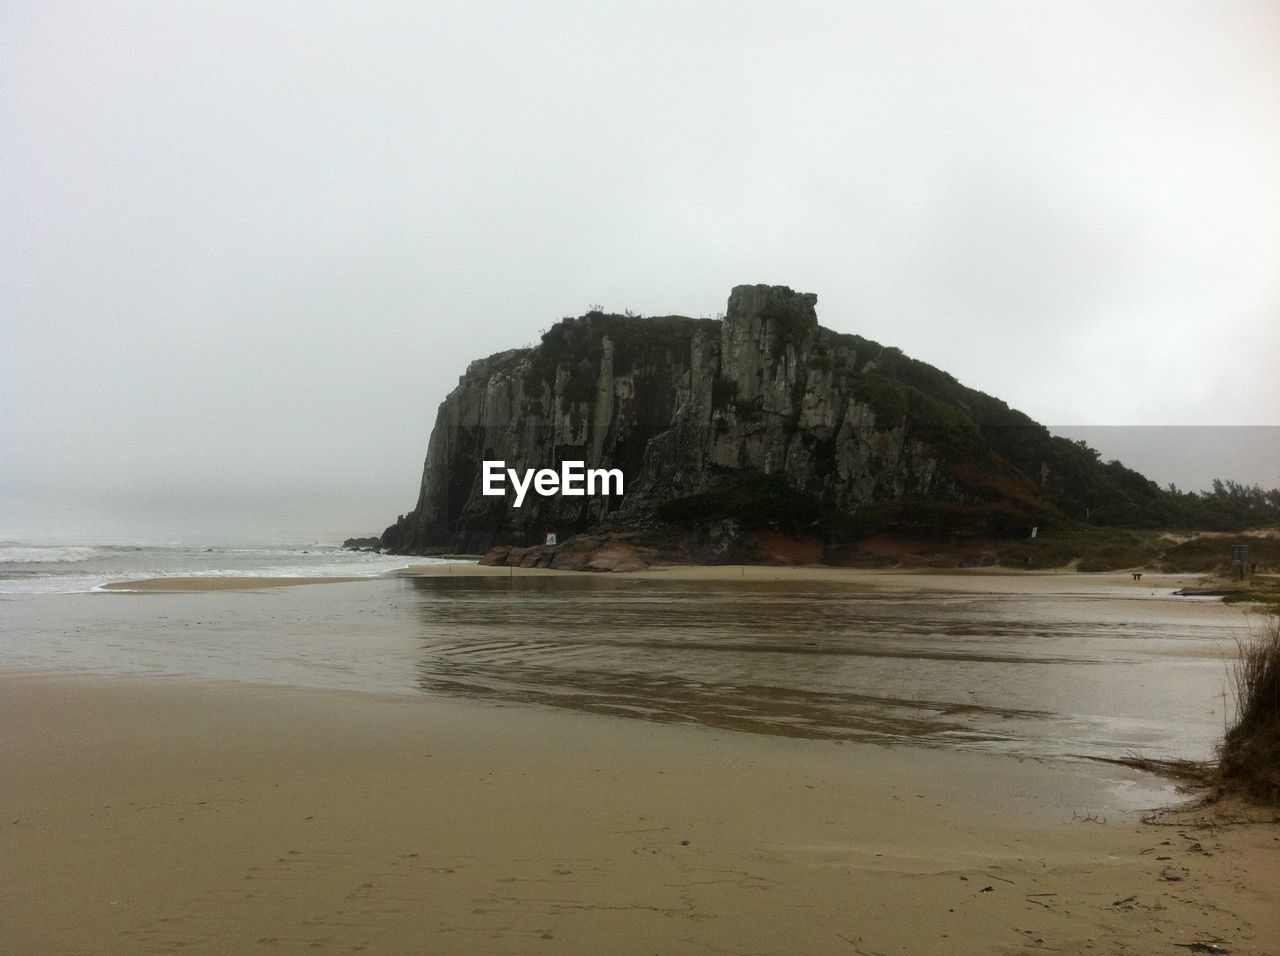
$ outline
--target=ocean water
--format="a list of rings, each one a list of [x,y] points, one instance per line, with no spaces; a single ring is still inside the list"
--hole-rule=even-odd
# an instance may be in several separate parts
[[[0,541],[0,593],[69,593],[89,591],[107,582],[178,576],[267,576],[290,577],[377,576],[405,566],[404,557],[348,551],[331,546],[213,548],[188,546],[78,545],[45,546],[15,541]]]

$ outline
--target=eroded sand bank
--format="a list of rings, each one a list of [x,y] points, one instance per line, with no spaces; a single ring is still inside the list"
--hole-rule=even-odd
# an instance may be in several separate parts
[[[1131,771],[983,754],[805,741],[480,703],[159,680],[144,682],[11,675],[1,677],[0,932],[6,952],[186,952],[307,951],[559,953],[747,952],[806,953],[1178,952],[1172,944],[1216,943],[1237,952],[1273,952],[1280,937],[1280,841],[1275,827],[1254,826],[1212,831],[1094,817],[1109,787],[1123,786]]]

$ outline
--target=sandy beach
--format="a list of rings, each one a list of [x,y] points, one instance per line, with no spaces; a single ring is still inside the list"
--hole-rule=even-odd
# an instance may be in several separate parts
[[[7,952],[216,953],[248,951],[746,953],[1174,952],[1174,944],[1215,943],[1237,952],[1274,952],[1280,929],[1275,877],[1280,871],[1280,844],[1275,827],[1195,828],[1096,818],[1097,782],[1071,768],[996,756],[799,741],[490,705],[176,681],[145,682],[9,675],[0,680],[3,715],[3,937]]]
[[[862,569],[809,564],[790,565],[659,565],[636,571],[612,572],[598,576],[704,582],[764,581],[842,584],[850,586],[910,590],[934,590],[994,594],[1085,595],[1108,597],[1171,597],[1171,591],[1200,583],[1201,575],[1145,572],[1136,580],[1130,572],[1079,573],[1072,570],[1024,571],[995,567],[952,569]],[[456,576],[493,577],[528,576],[541,577],[575,577],[589,572],[528,568],[496,567],[473,564],[414,564],[410,558],[404,573],[421,577]]]
[[[30,645],[1,671],[0,938],[7,953],[129,953],[291,951],[418,953],[903,953],[1280,951],[1280,826],[1237,823],[1239,807],[1143,822],[1143,810],[1177,798],[1170,785],[1146,773],[1070,756],[1076,748],[1115,754],[1142,741],[1162,751],[1209,740],[1222,719],[1210,694],[1248,609],[1169,596],[1188,576],[858,571],[821,568],[670,568],[617,576],[436,564],[394,579],[189,578],[127,583],[128,591],[30,597],[0,605],[6,630]],[[306,579],[332,588],[279,587]],[[604,614],[603,632],[580,618]]]

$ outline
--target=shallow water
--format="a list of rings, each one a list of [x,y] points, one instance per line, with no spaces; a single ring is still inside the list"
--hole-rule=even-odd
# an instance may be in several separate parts
[[[758,581],[682,582],[655,577],[414,577],[258,591],[151,594],[26,594],[0,597],[0,666],[130,676],[176,676],[374,692],[454,695],[779,735],[1002,751],[1039,757],[1149,755],[1208,756],[1223,730],[1227,660],[1237,635],[1227,616],[1192,614],[1169,602],[1034,595],[988,595],[851,588],[848,584]]]

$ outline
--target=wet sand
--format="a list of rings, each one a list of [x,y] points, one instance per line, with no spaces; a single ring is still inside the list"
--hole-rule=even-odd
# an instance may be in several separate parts
[[[248,590],[316,584],[346,583],[368,579],[357,577],[275,577],[241,576],[176,576],[160,578],[151,578],[133,581],[109,582],[101,585],[101,590],[128,592],[191,592],[233,590]]]
[[[1096,818],[1107,781],[1076,767],[1000,755],[790,739],[485,703],[172,680],[138,681],[11,674],[1,677],[0,936],[6,952],[199,953],[270,951],[566,953],[992,953],[1024,951],[1170,953],[1174,944],[1217,943],[1237,953],[1275,952],[1280,935],[1280,832],[1272,825],[1209,830]],[[1118,780],[1132,771],[1102,768]]]

